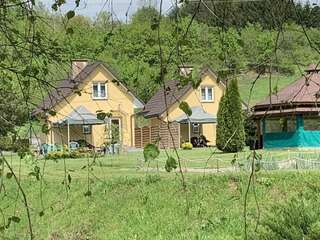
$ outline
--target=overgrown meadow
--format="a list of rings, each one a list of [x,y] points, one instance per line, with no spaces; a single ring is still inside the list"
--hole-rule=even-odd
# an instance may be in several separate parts
[[[64,163],[62,159],[57,162],[48,159],[45,175],[38,180],[34,175],[30,175],[35,165],[30,159],[21,161],[17,158],[12,158],[13,165],[20,173],[21,184],[28,197],[35,239],[225,239],[244,239],[244,196],[248,182],[248,172],[218,173],[185,173],[187,188],[183,190],[179,174],[153,171],[142,171],[120,158],[110,159],[100,159],[101,164],[93,164],[91,169],[84,168],[87,159],[66,159],[67,173],[71,175],[67,185],[63,182],[65,178]],[[296,237],[311,235],[311,230],[319,234],[318,229],[312,230],[318,221],[318,208],[313,208],[318,202],[317,198],[320,188],[318,181],[320,174],[316,171],[285,171],[257,172],[254,182],[249,189],[247,217],[249,239],[282,239],[290,233],[295,237],[285,239],[301,239]],[[5,182],[5,193],[1,198],[2,212],[7,228],[1,230],[2,239],[27,239],[29,234],[24,204],[13,178],[7,175]],[[269,224],[278,222],[279,229],[275,229]],[[286,221],[286,207],[290,215]],[[300,220],[304,223],[306,231],[301,225]],[[291,228],[287,234],[284,230]],[[38,162],[40,167],[44,162]]]

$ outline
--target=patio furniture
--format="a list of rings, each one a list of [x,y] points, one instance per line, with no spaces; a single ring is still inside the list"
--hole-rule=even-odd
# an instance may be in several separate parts
[[[69,142],[69,149],[71,150],[75,150],[79,148],[80,146],[78,142],[72,141],[73,142]]]

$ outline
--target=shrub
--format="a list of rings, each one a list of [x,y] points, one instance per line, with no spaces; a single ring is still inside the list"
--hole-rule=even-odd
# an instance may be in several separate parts
[[[184,142],[186,143],[182,143],[181,147],[183,148],[181,149],[187,150],[191,150],[193,147],[191,143],[189,142]]]
[[[257,148],[257,136],[256,134],[257,130],[257,126],[255,122],[251,116],[250,115],[248,111],[243,111],[244,124],[245,136],[245,142],[248,147],[249,145],[251,150],[252,149]],[[256,143],[256,147],[255,145]]]
[[[319,204],[319,194],[313,190],[307,193],[302,193],[298,196],[294,196],[289,200],[282,203],[278,203],[272,206],[266,217],[262,220],[257,233],[252,233],[251,239],[277,240],[278,239],[301,239],[316,240],[320,239],[320,224],[319,217],[320,213]]]
[[[245,141],[244,120],[243,121],[242,105],[238,88],[237,80],[233,78],[228,85],[226,91],[224,95],[221,99],[217,116],[218,120],[217,129],[217,138],[216,142],[218,149],[224,152],[237,152],[242,150],[244,146]]]
[[[48,153],[45,157],[46,159],[59,160],[57,159],[69,158],[74,159],[79,158],[92,157],[96,154],[93,150],[89,150],[79,149],[80,150],[72,151],[53,151]],[[96,156],[98,156],[97,154]]]
[[[12,150],[12,141],[11,137],[7,136],[2,136],[4,137],[0,137],[0,150],[2,150],[7,151]]]

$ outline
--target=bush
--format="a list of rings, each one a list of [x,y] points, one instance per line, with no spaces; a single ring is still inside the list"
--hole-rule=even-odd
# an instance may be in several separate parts
[[[187,150],[191,150],[193,147],[191,143],[189,142],[184,142],[186,143],[182,143],[181,147],[183,148],[181,149]]]
[[[48,153],[45,157],[46,159],[59,160],[57,159],[70,158],[72,159],[89,157],[94,157],[96,153],[92,150],[86,150],[79,148],[81,149],[79,149],[75,151],[53,151]]]
[[[25,152],[29,150],[29,139],[17,139],[13,142],[12,149],[15,152]]]
[[[319,195],[316,191],[310,191],[310,192],[301,194],[293,197],[289,200],[282,203],[278,203],[272,206],[266,217],[262,220],[257,233],[252,233],[251,239],[262,239],[266,240],[289,239],[295,240],[296,239],[316,240],[320,239],[320,222],[319,217],[320,213],[319,204],[320,204]]]
[[[0,150],[8,151],[12,150],[12,141],[11,137],[7,136],[2,136],[4,137],[0,137]]]

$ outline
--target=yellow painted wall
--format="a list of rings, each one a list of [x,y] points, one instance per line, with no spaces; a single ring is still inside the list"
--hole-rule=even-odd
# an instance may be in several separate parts
[[[134,98],[128,94],[125,88],[112,82],[113,76],[101,65],[93,71],[79,88],[81,91],[81,96],[74,94],[68,97],[66,101],[62,101],[53,108],[57,112],[56,116],[50,116],[48,120],[51,122],[55,122],[64,118],[79,106],[83,106],[95,115],[97,110],[102,110],[105,112],[111,112],[113,118],[121,118],[121,136],[122,144],[126,146],[134,146],[134,116],[133,118],[134,110]],[[71,135],[70,139],[74,140],[82,137],[88,139],[88,142],[97,147],[100,147],[105,141],[105,125],[94,125],[92,128],[92,134],[84,136],[82,132],[82,127],[78,126],[74,131],[70,131]],[[92,86],[93,82],[106,82],[107,99],[97,100],[92,99]],[[54,143],[60,144],[64,141],[67,142],[67,131],[65,127],[62,132],[62,135],[60,129],[54,128],[52,132],[48,134],[47,142],[51,143],[53,138]]]
[[[217,79],[215,79],[214,75],[208,72],[202,76],[202,80],[200,85],[198,89],[192,89],[179,100],[184,101],[188,103],[190,107],[200,106],[207,112],[216,116],[218,111],[220,100],[223,95],[225,87],[223,84],[217,82]],[[208,143],[211,145],[216,145],[216,124],[203,124],[202,129],[203,133],[210,142]],[[166,113],[162,115],[162,119],[172,121],[183,114],[183,111],[179,109],[179,103],[175,103],[174,105],[169,108],[169,114],[167,119]],[[213,87],[213,101],[209,102],[205,102],[201,101],[201,87],[205,86]],[[185,137],[185,133],[181,133],[181,137]]]

